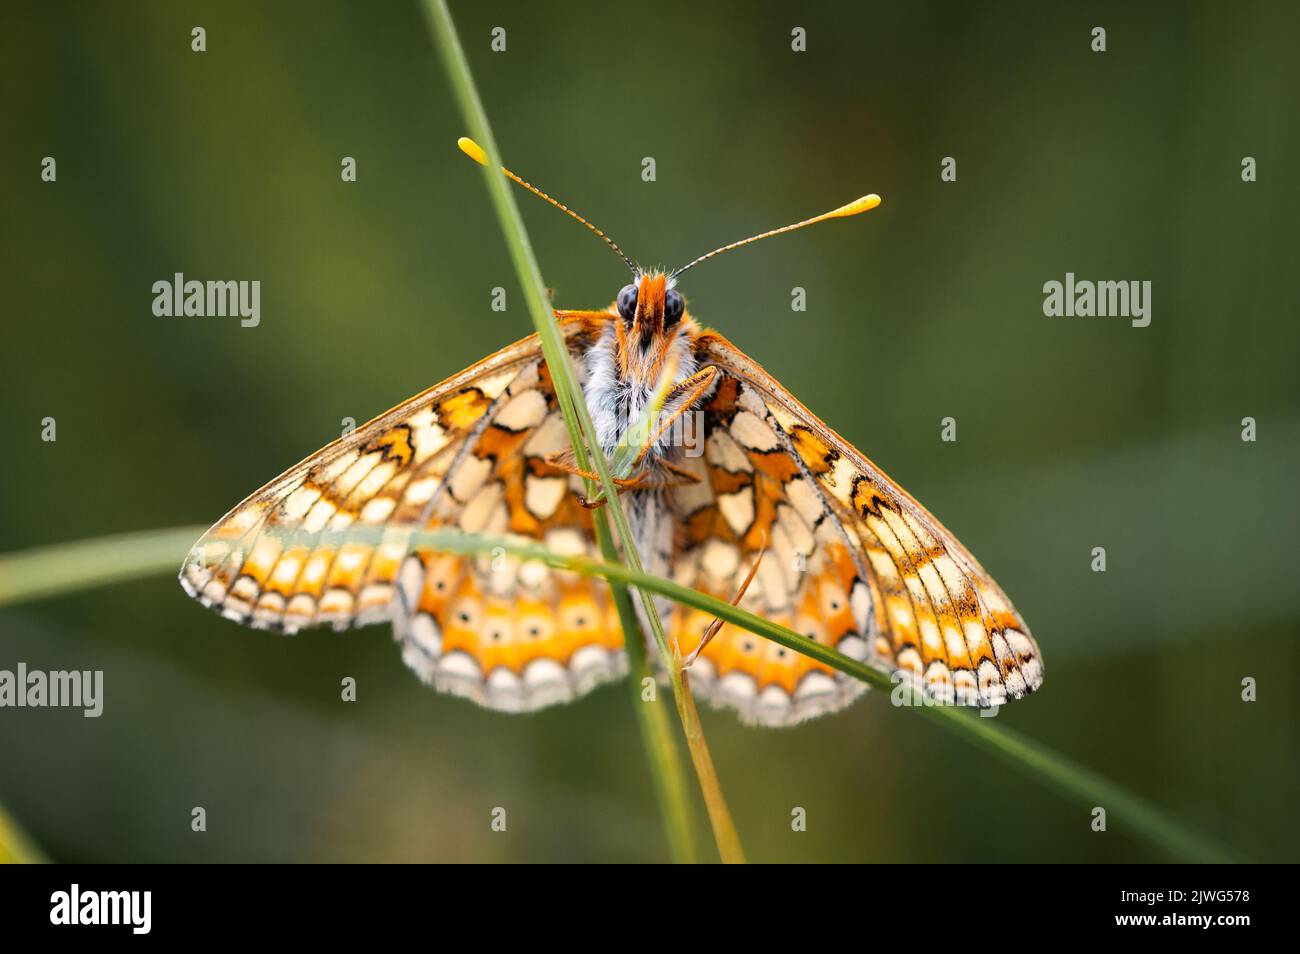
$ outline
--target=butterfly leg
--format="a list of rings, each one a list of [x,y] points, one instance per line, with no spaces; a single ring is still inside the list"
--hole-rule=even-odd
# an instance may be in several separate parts
[[[601,495],[589,500],[583,495],[578,495],[578,501],[580,505],[589,510],[594,510],[604,506],[608,498],[603,495],[603,489]],[[640,481],[644,479],[644,474],[637,478],[629,479],[614,479],[617,491],[620,496],[627,491],[636,487]]]
[[[646,457],[662,435],[697,402],[715,381],[719,373],[717,366],[710,365],[700,369],[674,387],[665,398],[664,405],[676,402],[676,409],[669,414],[643,444],[633,463],[634,468],[640,466]],[[692,479],[698,479],[692,474]]]
[[[689,668],[702,651],[717,634],[724,624],[724,620],[716,617],[706,630],[700,642],[695,648],[682,662],[682,669]],[[733,606],[738,605],[755,576],[759,565],[766,552],[766,545],[755,559],[748,573],[731,602]]]
[[[544,459],[548,465],[566,473],[582,477],[595,483],[599,483],[599,475],[591,471],[580,468],[564,457],[571,452],[562,452],[548,456]],[[648,479],[648,474],[644,473],[627,478],[615,477],[611,478],[620,495],[625,492],[640,487]],[[583,507],[593,510],[605,505],[605,498],[599,497],[589,500],[581,494],[577,500]]]
[[[545,463],[558,470],[596,482],[600,480],[599,475],[592,471],[579,468],[573,463],[565,459],[564,455],[570,453],[566,451],[550,455],[545,458]],[[644,479],[644,474],[629,478],[613,477],[613,483],[622,490],[633,489],[641,484]]]
[[[662,467],[677,476],[684,479],[677,483],[697,483],[701,481],[701,477],[697,474],[667,460],[660,461]]]

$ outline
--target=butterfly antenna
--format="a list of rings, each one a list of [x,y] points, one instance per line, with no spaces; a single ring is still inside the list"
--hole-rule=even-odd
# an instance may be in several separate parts
[[[861,197],[841,207],[809,219],[769,231],[723,246],[697,258],[671,273],[670,280],[675,279],[685,271],[707,260],[723,253],[758,241],[773,236],[789,232],[833,218],[850,216],[871,210],[880,204],[881,198],[873,193]]]
[[[637,267],[616,243],[607,235],[589,221],[505,167],[501,167],[501,171],[509,178],[522,187],[559,209],[579,222],[598,236],[625,261],[634,276],[639,273]],[[487,154],[474,140],[462,136],[457,142],[461,151],[481,165],[487,166]]]

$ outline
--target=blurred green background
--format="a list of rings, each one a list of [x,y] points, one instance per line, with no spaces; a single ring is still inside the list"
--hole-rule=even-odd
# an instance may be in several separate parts
[[[945,521],[1014,597],[1045,653],[1046,686],[997,718],[1128,786],[1252,859],[1297,860],[1300,832],[1296,474],[1300,444],[1295,258],[1300,242],[1298,7],[1287,3],[1105,5],[827,4],[793,13],[786,4],[452,4],[503,153],[512,167],[595,221],[645,264],[676,265],[717,245],[878,191],[879,210],[729,255],[690,274],[682,287],[697,317],[725,333]],[[363,421],[531,330],[479,172],[454,147],[464,129],[421,13],[414,4],[256,3],[6,4],[2,60],[4,316],[0,550],[215,519],[250,491],[339,434],[345,416]],[[627,692],[615,687],[532,717],[501,716],[424,689],[402,665],[386,627],[284,638],[243,629],[195,606],[169,576],[0,610],[0,667],[104,669],[106,712],[0,709],[0,800],[55,860],[662,860],[668,856]],[[1091,832],[1089,806],[1066,800],[875,695],[846,712],[784,732],[742,728],[728,713],[704,713],[719,773],[752,860],[1167,860],[1114,812],[1105,835]],[[563,215],[519,195],[557,305],[603,308],[627,279],[619,261]],[[1081,278],[1152,280],[1153,323],[1042,317],[1042,284],[1070,271]],[[151,284],[178,271],[199,279],[260,279],[262,323],[154,317]],[[489,831],[492,807],[508,808],[509,832]],[[341,677],[359,680],[357,703],[339,701]],[[1242,156],[1258,159],[1258,183],[1240,181]],[[340,182],[341,157],[357,158],[358,182]],[[57,183],[40,182],[41,157],[57,158]],[[1107,547],[1108,572],[1090,572],[1092,547]],[[193,805],[207,808],[208,832],[190,832]],[[940,182],[941,157],[957,158],[958,181]],[[190,52],[191,27],[207,29],[207,53]],[[1094,25],[1108,29],[1106,54],[1089,50]],[[958,419],[958,442],[939,441],[944,416]],[[790,831],[791,807],[807,809],[807,833]],[[807,53],[790,51],[792,27],[807,28]],[[1258,442],[1240,440],[1242,417],[1258,419]],[[791,287],[807,289],[808,311],[790,311]],[[507,52],[488,49],[493,26],[507,29]],[[1259,680],[1258,702],[1240,701],[1245,676]],[[43,417],[57,418],[57,443],[40,441]],[[508,312],[489,309],[496,285],[508,289]],[[657,182],[640,180],[645,156],[657,159]]]

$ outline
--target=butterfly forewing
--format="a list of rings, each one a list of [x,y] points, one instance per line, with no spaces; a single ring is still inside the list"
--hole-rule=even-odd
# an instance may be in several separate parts
[[[393,549],[380,540],[384,533],[419,527],[419,518],[490,405],[508,386],[523,364],[537,362],[535,342],[525,340],[393,409],[322,449],[248,497],[217,522],[195,545],[181,570],[181,582],[190,594],[234,620],[268,628],[294,629],[328,623],[340,628],[384,618],[396,567],[386,558]]]
[[[397,407],[303,461],[235,507],[196,544],[181,570],[181,582],[191,595],[237,622],[287,631],[326,623],[339,629],[391,619],[405,662],[429,683],[495,708],[519,711],[569,699],[625,671],[622,640],[605,587],[597,581],[496,555],[468,559],[432,553],[411,538],[417,529],[447,528],[543,543],[558,552],[594,556],[590,514],[576,502],[581,483],[547,465],[544,458],[567,447],[567,436],[535,337],[527,338]],[[564,323],[571,347],[580,353],[593,330],[580,319]]]

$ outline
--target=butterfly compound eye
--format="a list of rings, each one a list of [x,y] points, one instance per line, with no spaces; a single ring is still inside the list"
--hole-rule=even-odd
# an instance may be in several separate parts
[[[617,307],[621,316],[629,323],[633,321],[636,312],[638,293],[638,287],[634,284],[628,284],[622,288],[617,297]]]
[[[682,296],[674,290],[669,290],[666,295],[664,317],[666,326],[670,326],[677,322],[682,316],[684,309],[684,302]]]

